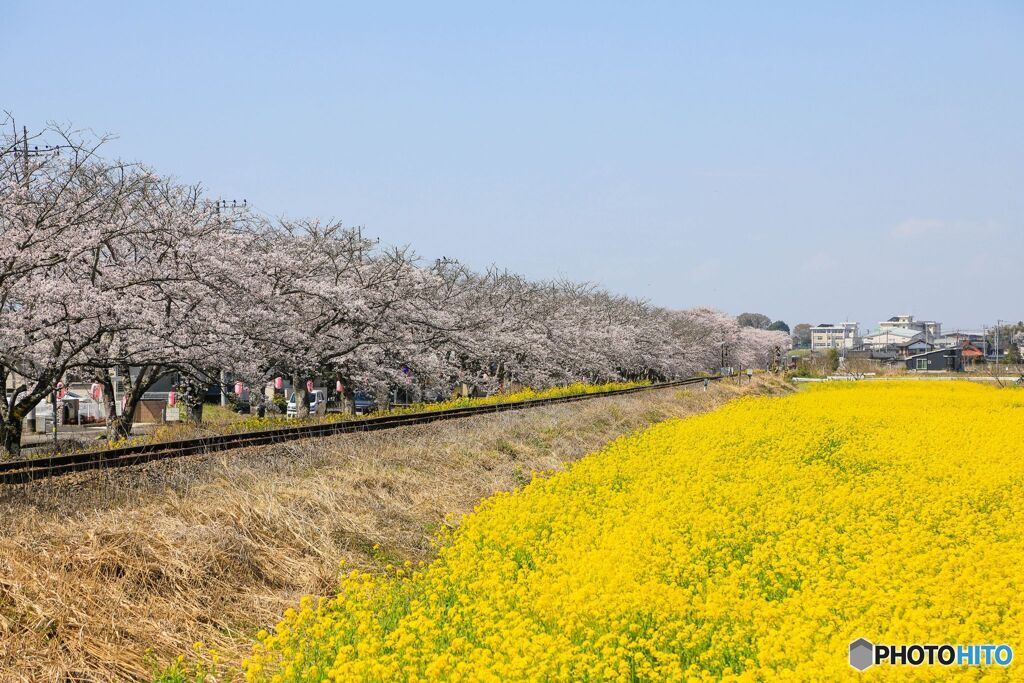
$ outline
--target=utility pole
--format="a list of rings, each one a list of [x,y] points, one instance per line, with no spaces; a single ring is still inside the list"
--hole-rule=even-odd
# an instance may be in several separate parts
[[[1001,320],[997,318],[997,322],[995,330],[995,357],[997,371],[999,366],[1000,346],[1000,332]]]
[[[52,416],[53,420],[52,425],[52,431],[55,450],[58,444],[58,397],[57,390],[52,391]]]
[[[247,199],[243,199],[240,205],[236,200],[231,200],[230,204],[227,200],[219,199],[214,202],[214,207],[217,214],[219,216],[222,210],[232,212],[243,211],[247,209]]]
[[[0,154],[12,153],[16,157],[20,152],[22,159],[22,181],[26,194],[30,191],[31,171],[30,157],[36,157],[49,154],[54,154],[59,156],[61,148],[69,145],[58,145],[54,146],[46,145],[41,149],[37,146],[29,150],[29,137],[27,126],[23,125],[20,141],[18,134],[16,123],[12,116],[11,123],[14,142],[8,150],[0,150]],[[33,406],[27,417],[31,432],[37,431],[37,408]],[[54,423],[53,427],[55,442],[57,437],[56,430],[56,409],[54,409]],[[54,392],[54,406],[56,406],[56,396]]]
[[[23,176],[22,180],[25,186],[26,194],[29,188],[29,167],[28,156],[27,133],[27,128],[23,127],[24,132],[22,153],[23,171],[22,169]],[[37,416],[35,406],[33,406],[28,415],[27,418],[31,431],[35,432],[36,428]],[[13,153],[17,156],[18,150],[18,136],[16,124],[12,117],[12,130],[14,138],[14,143],[12,147]],[[14,377],[15,385],[18,378]],[[12,394],[12,408],[13,406],[13,396]]]
[[[29,165],[29,160],[28,137],[27,127],[23,126],[23,171],[25,187],[28,191],[29,185],[30,172]]]
[[[12,146],[5,150],[0,150],[0,155],[7,154],[13,154],[16,158],[19,154],[22,159],[22,183],[27,191],[30,186],[32,168],[30,162],[30,158],[48,155],[59,156],[61,149],[72,148],[69,144],[59,145],[45,145],[41,148],[37,145],[29,149],[29,137],[27,126],[23,126],[19,137],[16,125],[12,118],[12,130],[14,142]]]

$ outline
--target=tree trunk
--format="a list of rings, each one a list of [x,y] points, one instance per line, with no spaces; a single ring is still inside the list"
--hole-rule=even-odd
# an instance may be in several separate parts
[[[305,378],[296,376],[293,379],[293,386],[296,409],[296,418],[300,419],[309,417],[310,411],[310,400]]]
[[[262,418],[266,416],[267,408],[267,401],[265,391],[259,391],[257,400],[255,404],[250,403],[251,407],[249,412],[252,413],[254,408],[256,417]]]
[[[201,423],[203,416],[203,410],[207,385],[199,381],[194,377],[187,376],[182,378],[181,389],[181,400],[185,407],[185,421],[195,424]]]
[[[106,435],[108,442],[114,441],[126,437],[128,432],[123,432],[120,418],[117,414],[117,406],[114,388],[114,382],[109,369],[101,368],[96,370],[94,379],[101,385],[101,398],[105,415]]]
[[[22,420],[19,418],[0,422],[0,444],[2,444],[3,452],[7,456],[11,458],[15,458],[19,457],[21,444],[22,432]]]
[[[106,428],[106,437],[108,442],[112,442],[128,438],[131,434],[133,422],[133,414],[127,414],[123,413],[122,415],[116,415],[107,419]]]
[[[46,395],[55,389],[57,373],[53,372],[47,372],[37,379],[35,384],[30,391],[26,391],[27,387],[20,384],[14,388],[13,393],[9,397],[5,387],[2,393],[3,399],[0,403],[0,444],[3,448],[3,452],[10,457],[18,457],[20,453],[24,419]],[[6,381],[6,375],[2,378]]]
[[[203,394],[196,392],[187,392],[183,398],[183,402],[186,408],[186,421],[195,424],[201,423],[203,418],[204,398]]]
[[[149,365],[141,367],[136,377],[132,379],[130,366],[121,365],[117,369],[122,378],[123,393],[122,398],[122,414],[117,416],[117,405],[114,393],[114,384],[110,369],[105,368],[97,370],[96,379],[101,383],[107,415],[106,434],[108,442],[124,439],[130,436],[138,406],[143,396],[168,371],[160,367]]]

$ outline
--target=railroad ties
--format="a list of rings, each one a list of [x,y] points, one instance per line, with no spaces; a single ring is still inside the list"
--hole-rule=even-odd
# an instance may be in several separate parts
[[[136,465],[152,461],[275,443],[347,433],[387,429],[479,415],[649,391],[704,382],[704,377],[692,378],[610,391],[432,411],[347,420],[336,422],[305,425],[160,443],[152,443],[105,450],[0,462],[0,484],[15,484],[82,471]],[[721,376],[714,376],[706,379],[719,380]]]

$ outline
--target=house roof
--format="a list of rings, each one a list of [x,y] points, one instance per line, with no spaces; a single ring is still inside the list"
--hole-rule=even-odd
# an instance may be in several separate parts
[[[877,336],[884,336],[886,335],[904,337],[913,337],[922,334],[921,331],[907,328],[892,328],[884,331],[880,330],[868,335],[868,337]]]
[[[934,350],[908,356],[903,360],[908,360],[922,357],[934,354],[949,354],[956,351],[954,349],[936,349]]]
[[[942,334],[940,338],[951,338],[949,339],[957,338],[966,339],[970,337],[975,337],[982,338],[986,335],[979,331],[950,331]]]
[[[922,339],[908,339],[908,340],[897,343],[896,346],[903,347],[908,347],[917,344],[923,344],[930,347],[934,347],[934,345]]]

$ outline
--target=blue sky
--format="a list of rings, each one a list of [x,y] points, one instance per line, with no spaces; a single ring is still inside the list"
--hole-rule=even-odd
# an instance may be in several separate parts
[[[119,135],[111,151],[204,186],[216,197],[247,199],[267,213],[337,217],[391,243],[411,243],[424,257],[452,256],[481,268],[491,261],[537,278],[565,275],[678,308],[706,303],[734,313],[756,310],[792,323],[850,319],[869,324],[901,312],[967,328],[1024,315],[1024,6],[1022,2],[788,3],[467,3],[56,2],[4,0],[0,106],[33,128],[53,119]]]

